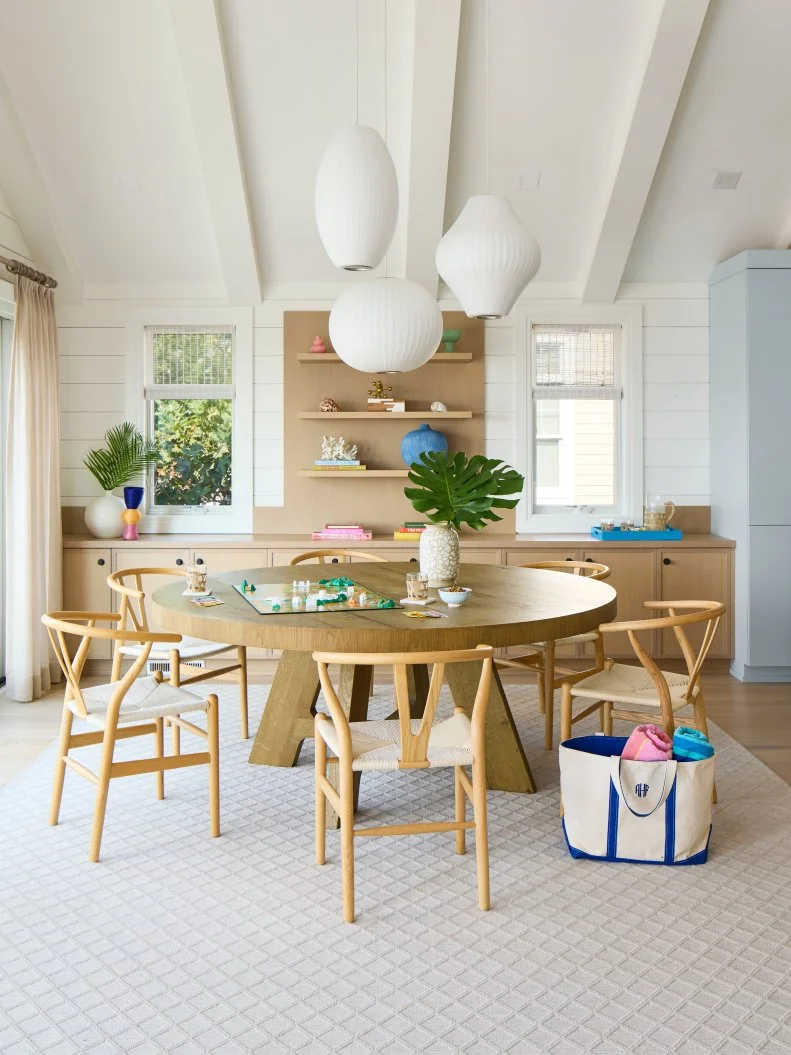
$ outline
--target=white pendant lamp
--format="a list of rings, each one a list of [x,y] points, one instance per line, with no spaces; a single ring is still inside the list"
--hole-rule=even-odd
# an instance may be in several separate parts
[[[376,130],[365,126],[353,125],[342,128],[331,141],[320,162],[315,185],[315,214],[318,231],[326,252],[335,266],[349,271],[364,271],[374,269],[380,263],[393,237],[398,214],[399,198],[396,171],[385,142]]]
[[[520,294],[537,273],[541,259],[540,247],[518,218],[509,201],[501,196],[486,194],[471,197],[455,222],[438,244],[435,256],[437,270],[454,294],[469,317],[484,319],[497,319],[509,314]]]
[[[411,371],[425,364],[437,349],[443,330],[443,318],[438,304],[425,288],[409,280],[394,278],[381,278],[353,286],[339,295],[330,313],[329,334],[334,350],[346,364],[360,371],[370,373],[395,373]]]

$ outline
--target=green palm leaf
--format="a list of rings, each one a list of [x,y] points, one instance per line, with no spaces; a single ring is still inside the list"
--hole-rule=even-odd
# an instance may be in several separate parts
[[[84,460],[84,464],[97,480],[104,491],[113,490],[144,474],[148,465],[156,460],[158,453],[156,444],[145,441],[138,429],[131,422],[125,422],[120,425],[110,429],[105,433],[106,449],[96,449],[88,451]]]
[[[450,522],[458,529],[464,522],[477,531],[483,529],[487,523],[502,520],[494,509],[515,508],[521,497],[507,498],[502,496],[516,494],[521,496],[525,477],[500,460],[474,454],[470,459],[462,452],[425,452],[410,467],[408,478],[415,486],[405,488],[404,493],[418,512],[424,514],[433,522]]]

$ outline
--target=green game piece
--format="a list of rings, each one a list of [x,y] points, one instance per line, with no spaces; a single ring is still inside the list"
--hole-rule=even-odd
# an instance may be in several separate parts
[[[344,577],[340,577],[332,579],[325,579],[319,580],[319,586],[332,586],[340,588],[352,586],[354,585],[354,581]]]
[[[256,590],[256,588],[254,584],[250,584],[249,588],[249,592],[254,593]]]
[[[247,590],[248,584],[246,579],[240,584],[240,588],[242,592],[243,593],[247,592]]]
[[[282,606],[278,603],[273,603],[272,606],[272,611],[280,611]]]
[[[376,607],[380,609],[386,609],[395,608],[395,602],[391,599],[385,599],[383,598],[377,602]]]

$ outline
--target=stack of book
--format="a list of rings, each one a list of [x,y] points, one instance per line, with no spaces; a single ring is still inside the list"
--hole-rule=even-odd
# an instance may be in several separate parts
[[[393,534],[394,540],[415,542],[419,541],[420,535],[427,525],[425,522],[405,522],[395,529]]]
[[[312,540],[341,540],[368,541],[372,539],[372,532],[365,529],[361,524],[325,524],[323,529],[313,532],[311,536]]]
[[[369,412],[381,412],[404,413],[406,409],[405,402],[388,398],[382,398],[378,399],[368,399],[367,404],[367,408]]]
[[[316,471],[327,471],[348,470],[365,471],[367,467],[357,459],[318,459],[314,461],[313,469]]]

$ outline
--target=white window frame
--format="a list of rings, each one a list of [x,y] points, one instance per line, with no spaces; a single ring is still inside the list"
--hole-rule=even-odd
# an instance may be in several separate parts
[[[253,309],[233,307],[177,307],[130,310],[127,319],[127,331],[129,343],[127,387],[127,417],[146,435],[149,426],[145,393],[147,354],[147,331],[151,328],[211,327],[230,326],[234,332],[233,387],[233,456],[232,505],[226,508],[198,509],[188,512],[159,511],[150,505],[147,486],[140,529],[141,534],[193,533],[198,534],[251,533],[253,528]]]
[[[642,304],[602,305],[556,305],[526,304],[515,309],[514,317],[517,346],[516,369],[517,396],[516,431],[517,448],[515,466],[525,476],[525,489],[516,511],[516,528],[519,533],[559,532],[570,533],[586,533],[601,519],[601,513],[583,511],[562,513],[532,512],[532,496],[534,492],[534,460],[532,447],[535,428],[532,389],[533,328],[542,325],[584,324],[620,326],[619,374],[623,390],[619,436],[618,514],[641,520],[643,480]]]

